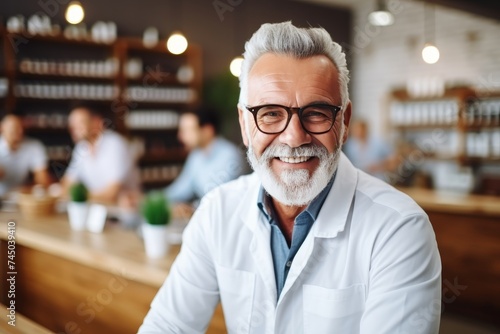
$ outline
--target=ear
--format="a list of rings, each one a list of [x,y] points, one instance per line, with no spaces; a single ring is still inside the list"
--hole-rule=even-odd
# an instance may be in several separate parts
[[[248,138],[246,129],[246,125],[244,113],[246,111],[241,109],[239,105],[238,107],[239,119],[240,129],[244,145],[247,147],[248,147]]]
[[[343,143],[345,143],[348,137],[350,120],[351,120],[352,110],[352,104],[350,100],[344,112],[344,119],[343,121],[345,128],[344,134],[342,139]]]

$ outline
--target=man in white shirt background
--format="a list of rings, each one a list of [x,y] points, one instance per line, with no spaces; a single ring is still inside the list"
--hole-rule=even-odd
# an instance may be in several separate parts
[[[18,115],[8,114],[3,119],[1,123],[0,150],[0,196],[4,196],[8,192],[24,185],[29,179],[30,173],[32,174],[34,183],[42,185],[46,187],[50,182],[50,177],[47,168],[48,160],[45,148],[41,142],[37,140],[25,137],[22,122]]]
[[[126,190],[139,190],[139,181],[134,159],[129,145],[126,139],[116,132],[105,128],[103,116],[99,106],[88,103],[78,103],[72,108],[68,120],[69,130],[72,138],[76,145],[73,150],[71,160],[62,179],[62,185],[66,192],[71,184],[81,182],[88,188],[91,200],[113,204],[117,202],[120,192]]]
[[[248,158],[255,172],[220,186],[205,196],[184,232],[181,250],[166,280],[153,301],[139,333],[204,333],[217,304],[221,302],[228,333],[363,333],[438,333],[441,309],[441,264],[434,233],[426,214],[412,199],[385,183],[355,168],[341,150],[347,136],[352,107],[348,92],[349,73],[342,49],[323,28],[297,28],[289,22],[263,25],[246,44],[240,80],[239,120]]]

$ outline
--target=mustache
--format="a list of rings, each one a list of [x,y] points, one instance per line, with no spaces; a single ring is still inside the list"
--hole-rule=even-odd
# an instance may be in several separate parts
[[[325,157],[329,155],[328,151],[325,147],[314,144],[310,144],[298,147],[293,148],[285,144],[277,144],[268,147],[265,149],[259,160],[267,160],[272,158],[281,157]]]

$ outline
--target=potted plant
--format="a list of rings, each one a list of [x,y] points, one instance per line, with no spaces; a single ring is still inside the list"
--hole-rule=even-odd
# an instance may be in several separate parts
[[[164,194],[159,191],[154,191],[146,195],[141,206],[141,211],[144,221],[142,226],[142,230],[146,254],[148,257],[155,258],[162,257],[168,252],[169,246],[167,239],[167,226],[170,222],[171,214],[168,201]]]
[[[70,226],[74,230],[80,231],[86,229],[86,223],[88,212],[88,203],[87,205],[88,193],[87,188],[81,183],[76,183],[71,185],[69,190],[70,196],[70,201],[67,208]]]

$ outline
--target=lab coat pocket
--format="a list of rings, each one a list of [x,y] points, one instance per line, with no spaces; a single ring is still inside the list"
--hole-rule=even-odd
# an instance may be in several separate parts
[[[216,268],[222,306],[228,333],[236,333],[240,334],[248,333],[250,328],[251,315],[254,292],[255,284],[255,274],[250,272],[228,268],[217,265]]]
[[[349,333],[351,334],[359,332],[361,317],[363,313],[365,300],[365,286],[360,284],[341,289],[329,289],[318,286],[308,285],[303,285],[304,333],[313,333],[317,334],[326,333]]]

